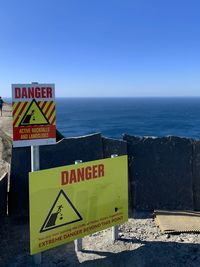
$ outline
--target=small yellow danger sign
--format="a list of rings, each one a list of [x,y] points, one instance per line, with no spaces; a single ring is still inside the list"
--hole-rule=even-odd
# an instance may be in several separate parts
[[[56,168],[29,173],[30,212],[30,246],[31,254],[38,253],[74,240],[124,222],[128,220],[128,185],[127,162],[127,156],[119,156],[121,157],[112,158]]]

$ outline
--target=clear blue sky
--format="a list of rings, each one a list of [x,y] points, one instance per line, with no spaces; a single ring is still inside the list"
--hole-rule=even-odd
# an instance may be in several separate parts
[[[0,19],[0,95],[11,97],[11,83],[28,83],[32,81],[56,83],[56,96],[127,96],[200,96],[200,0],[194,0],[71,0],[1,0]]]

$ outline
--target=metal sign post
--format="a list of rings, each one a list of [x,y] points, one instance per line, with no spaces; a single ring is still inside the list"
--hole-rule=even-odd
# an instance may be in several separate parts
[[[39,146],[31,146],[31,172],[37,171],[40,170],[40,159]],[[33,260],[35,265],[41,264],[42,258],[42,254],[40,253],[33,255]]]
[[[119,233],[118,229],[118,225],[114,226],[112,228],[112,240],[115,241],[118,239]],[[111,157],[112,158],[118,157],[118,155],[116,154],[112,154]]]
[[[74,242],[75,246],[75,250],[76,252],[81,251],[82,251],[83,247],[82,240],[84,239],[80,238],[78,240],[77,238]],[[76,160],[75,163],[75,165],[83,162],[81,161],[83,160]]]

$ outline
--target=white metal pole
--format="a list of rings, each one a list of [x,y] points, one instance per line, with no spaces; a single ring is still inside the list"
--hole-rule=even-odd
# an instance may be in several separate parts
[[[77,252],[82,251],[83,247],[83,239],[82,238],[78,238],[80,239],[76,239],[74,242],[75,246],[75,251]],[[82,163],[82,160],[76,160],[75,163],[76,164]]]
[[[37,171],[40,170],[40,159],[39,146],[31,146],[31,172]],[[34,264],[37,265],[41,264],[42,258],[42,254],[40,253],[36,254],[33,257]]]
[[[32,172],[40,170],[40,157],[39,150],[39,146],[31,146],[31,172]]]
[[[117,240],[119,236],[118,225],[114,226],[112,228],[112,240],[115,241]],[[118,155],[116,154],[112,154],[111,157],[112,158],[118,157]]]

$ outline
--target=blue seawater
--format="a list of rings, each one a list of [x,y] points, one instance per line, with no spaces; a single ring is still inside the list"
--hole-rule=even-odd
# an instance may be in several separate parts
[[[65,137],[84,135],[96,132],[101,132],[104,136],[116,138],[121,138],[124,133],[140,136],[165,136],[172,135],[184,137],[191,137],[196,139],[200,139],[200,97],[192,98],[57,98],[57,127]]]
[[[66,137],[73,137],[97,132],[101,132],[104,136],[116,138],[121,138],[124,133],[140,136],[165,136],[172,135],[200,139],[200,97],[194,97],[186,98],[182,97],[172,98],[167,98],[57,98],[56,101],[57,125],[58,130]],[[10,102],[11,102],[11,99],[5,99]]]

